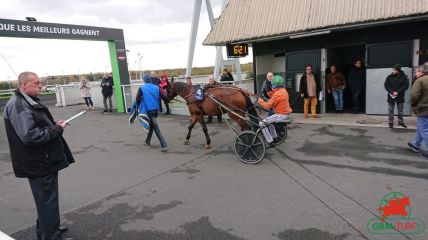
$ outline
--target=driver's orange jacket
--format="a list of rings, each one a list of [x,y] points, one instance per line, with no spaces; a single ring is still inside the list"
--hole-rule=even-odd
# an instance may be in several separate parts
[[[260,98],[258,100],[258,104],[264,108],[265,109],[269,109],[273,108],[274,112],[278,114],[288,114],[292,112],[292,110],[289,103],[289,97],[288,93],[286,89],[281,87],[282,88],[277,88],[272,90],[273,94],[269,101],[267,102]]]

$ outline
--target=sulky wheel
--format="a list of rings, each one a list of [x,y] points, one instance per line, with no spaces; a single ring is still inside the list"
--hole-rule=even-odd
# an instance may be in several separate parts
[[[283,123],[275,123],[276,136],[277,135],[279,136],[277,137],[273,140],[276,145],[278,145],[284,142],[287,137],[287,124]]]
[[[264,143],[260,136],[256,135],[253,131],[244,131],[237,136],[235,140],[235,144],[234,145],[236,154],[241,161],[247,164],[256,164],[263,160],[266,152],[265,144]]]
[[[283,123],[275,123],[275,128],[277,135],[277,137],[274,141],[276,145],[278,145],[284,142],[287,138],[287,124]]]

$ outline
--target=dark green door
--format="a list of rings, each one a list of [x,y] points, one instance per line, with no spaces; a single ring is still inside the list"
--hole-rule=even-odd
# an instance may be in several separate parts
[[[317,50],[302,51],[296,52],[292,52],[286,53],[286,64],[285,69],[286,81],[286,85],[290,98],[290,102],[293,112],[302,113],[303,111],[303,100],[300,96],[299,92],[300,78],[305,71],[305,67],[308,65],[312,65],[315,73],[318,78],[320,77],[320,73],[321,53],[319,49]],[[317,104],[317,112],[319,112],[319,108],[320,104]]]

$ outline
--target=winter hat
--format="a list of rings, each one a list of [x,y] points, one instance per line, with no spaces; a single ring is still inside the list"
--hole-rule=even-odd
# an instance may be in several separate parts
[[[394,64],[392,68],[398,71],[400,71],[402,67],[401,66],[400,64],[395,64],[395,66]]]
[[[149,74],[145,74],[143,77],[144,82],[147,83],[151,83],[152,81],[151,76]]]

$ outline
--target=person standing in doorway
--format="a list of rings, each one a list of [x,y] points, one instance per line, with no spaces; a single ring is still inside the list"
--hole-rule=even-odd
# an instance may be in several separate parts
[[[37,209],[37,239],[42,240],[61,240],[61,232],[68,230],[64,227],[60,227],[60,222],[58,180],[58,172],[73,163],[74,159],[70,150],[62,135],[67,125],[62,119],[55,122],[48,108],[41,104],[39,98],[42,88],[41,80],[34,72],[22,72],[18,77],[18,81],[19,89],[15,91],[15,95],[9,100],[5,107],[4,114],[5,127],[8,140],[13,170],[16,177],[28,179]]]
[[[84,99],[87,106],[86,108],[87,110],[92,109],[92,110],[94,109],[93,104],[93,102],[91,98],[91,87],[89,82],[87,78],[83,76],[82,76],[80,80],[80,90],[82,98]]]
[[[266,76],[266,80],[264,82],[262,86],[262,98],[267,101],[270,99],[273,94],[272,90],[272,86],[271,81],[272,80],[274,76],[272,72],[268,72]],[[275,113],[271,110],[273,109],[267,109],[269,117]]]
[[[327,76],[327,85],[328,93],[333,95],[335,107],[337,113],[343,113],[343,90],[345,89],[346,85],[346,81],[342,73],[338,72],[335,65],[331,65],[330,70],[331,71]]]
[[[265,99],[265,100],[269,100],[272,95],[272,87],[271,80],[272,80],[274,76],[272,72],[268,72],[266,76],[266,80],[264,82],[262,86],[262,94]]]
[[[309,104],[311,107],[311,117],[315,118],[319,117],[316,112],[317,100],[318,102],[317,96],[321,89],[320,83],[318,79],[313,72],[313,68],[312,65],[307,65],[305,71],[300,80],[300,82],[299,91],[302,98],[304,98],[304,117],[308,119],[308,114]]]
[[[398,125],[402,126],[403,128],[407,128],[404,122],[403,117],[403,112],[405,97],[405,92],[409,86],[409,80],[407,76],[401,69],[401,64],[395,64],[392,68],[392,73],[387,77],[385,81],[384,86],[387,91],[388,111],[389,128],[393,128],[394,118],[394,111],[395,105],[397,105],[398,117]]]
[[[352,99],[353,113],[355,114],[359,113],[360,109],[361,101],[361,97],[365,84],[365,76],[366,74],[364,68],[363,69],[362,64],[361,60],[356,60],[353,67],[350,71],[348,75],[348,84],[350,88],[352,95]]]
[[[415,75],[416,75],[416,79],[412,87],[411,94],[411,104],[413,112],[417,115],[417,125],[416,134],[412,142],[408,142],[408,147],[415,152],[420,152],[421,156],[428,159],[428,96],[428,64],[426,65],[422,65],[417,68]],[[421,151],[421,144],[423,140],[425,143],[425,151]]]
[[[104,112],[112,112],[112,101],[113,89],[114,83],[111,74],[106,72],[103,77],[101,84],[103,99],[104,108]],[[107,99],[109,104],[108,106],[107,104]]]

